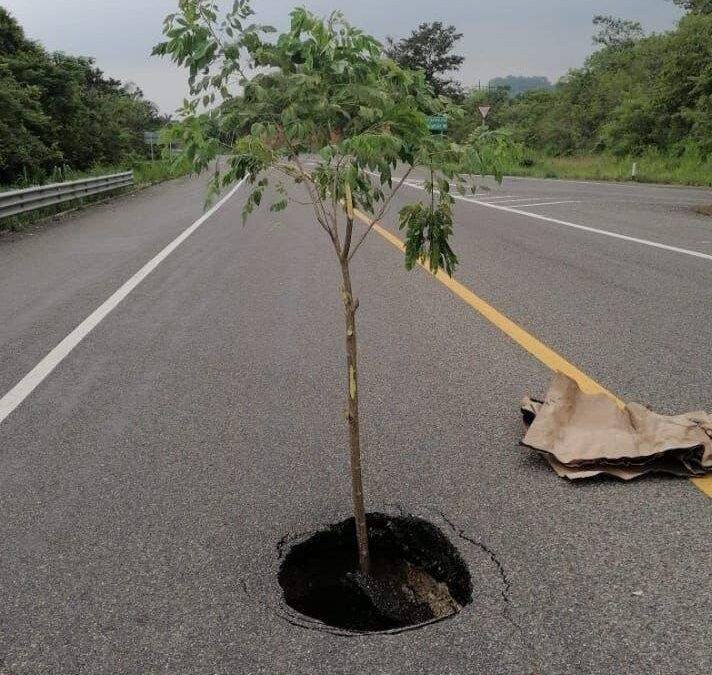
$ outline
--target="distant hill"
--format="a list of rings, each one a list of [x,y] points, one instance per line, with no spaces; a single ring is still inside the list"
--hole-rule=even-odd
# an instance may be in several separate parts
[[[518,76],[510,75],[505,77],[498,77],[494,78],[489,81],[489,86],[493,88],[498,87],[506,87],[510,90],[510,95],[515,96],[526,91],[537,90],[547,90],[552,89],[553,85],[546,76]]]

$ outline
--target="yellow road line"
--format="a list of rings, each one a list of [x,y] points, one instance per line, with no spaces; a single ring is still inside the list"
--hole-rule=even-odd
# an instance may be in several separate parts
[[[590,393],[603,393],[612,397],[621,408],[625,404],[616,396],[572,364],[508,318],[466,287],[441,270],[434,274],[425,264],[419,263],[421,267],[443,284],[453,293],[482,315],[514,341],[552,370],[564,373],[576,381],[583,392]],[[372,228],[383,238],[401,251],[405,250],[404,244],[399,238],[377,223]],[[712,474],[704,477],[691,479],[694,485],[706,495],[712,498]],[[372,222],[364,213],[354,209],[354,215],[367,224]]]
[[[708,475],[702,477],[692,478],[691,481],[699,490],[709,497],[712,497],[712,475],[708,474]]]

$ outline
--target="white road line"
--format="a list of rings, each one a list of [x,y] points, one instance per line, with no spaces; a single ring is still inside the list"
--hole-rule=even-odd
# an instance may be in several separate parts
[[[483,201],[485,200],[489,203],[503,203],[518,202],[531,201],[533,197],[521,197],[517,198],[504,198],[498,199],[482,198],[478,198]]]
[[[512,207],[485,202],[477,199],[453,195],[454,199],[474,203],[489,208],[529,217],[543,221],[609,237],[640,244],[659,249],[687,255],[712,261],[712,254],[677,247],[626,235],[591,227],[577,224],[536,213],[523,211]],[[415,189],[423,190],[424,188],[406,181],[405,185]]]
[[[480,199],[485,199],[489,201],[501,200],[518,199],[524,200],[529,199],[524,197],[518,197],[515,195],[503,195],[499,196],[484,196]]]
[[[542,206],[564,204],[581,203],[581,200],[564,200],[562,201],[544,202],[525,204],[518,204],[516,208],[528,208],[538,206]]]
[[[44,357],[40,362],[7,393],[0,400],[0,423],[2,423],[71,352],[84,338],[164,260],[233,196],[245,180],[236,185],[217,203],[157,254],[127,281]]]

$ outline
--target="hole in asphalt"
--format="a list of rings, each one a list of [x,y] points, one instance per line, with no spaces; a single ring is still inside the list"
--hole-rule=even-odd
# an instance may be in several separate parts
[[[419,626],[452,616],[472,601],[472,582],[467,566],[455,547],[439,529],[425,520],[410,515],[394,516],[372,513],[367,515],[372,573],[366,578],[359,573],[354,521],[350,518],[317,532],[305,540],[292,546],[282,562],[278,577],[286,604],[301,614],[335,628],[357,632],[378,632]]]

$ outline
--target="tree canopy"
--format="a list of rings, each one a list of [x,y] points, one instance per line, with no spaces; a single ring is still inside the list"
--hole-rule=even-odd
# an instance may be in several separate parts
[[[80,170],[99,164],[115,164],[145,153],[142,131],[158,127],[160,123],[156,107],[144,99],[140,89],[124,86],[117,80],[105,76],[95,65],[93,59],[46,52],[40,45],[27,39],[18,23],[4,8],[0,7],[0,184],[12,184],[18,181],[40,181],[57,167],[67,166]]]
[[[672,0],[675,4],[692,13],[705,14],[712,14],[712,0]]]
[[[704,156],[712,155],[712,13],[693,12],[683,16],[674,31],[642,37],[638,25],[632,22],[599,17],[595,24],[602,29],[595,41],[602,46],[588,58],[582,68],[572,70],[560,80],[552,91],[529,91],[500,106],[490,122],[492,127],[509,127],[518,139],[533,148],[559,155],[585,152],[608,151],[619,155],[638,154],[652,148],[664,153],[678,154],[689,151]]]
[[[635,41],[641,39],[644,35],[641,23],[618,18],[608,15],[596,15],[593,20],[593,24],[599,29],[593,38],[594,44],[606,47],[624,47],[632,45]]]
[[[443,76],[459,69],[464,61],[464,57],[453,53],[456,43],[463,37],[453,25],[444,26],[442,22],[437,21],[430,23],[421,23],[416,30],[412,31],[410,36],[397,41],[391,37],[387,38],[386,54],[404,68],[423,71],[428,82],[436,95],[443,95],[458,98],[462,92],[461,83]]]
[[[289,30],[271,39],[272,27],[243,24],[252,13],[247,2],[237,2],[223,25],[223,36],[217,34],[217,8],[211,0],[181,0],[181,14],[168,16],[164,34],[169,38],[155,48],[155,53],[170,56],[180,65],[188,66],[192,98],[183,108],[184,122],[175,131],[196,171],[204,170],[222,152],[229,151],[228,166],[214,185],[215,189],[247,176],[254,187],[244,209],[246,217],[261,203],[270,181],[276,180],[276,194],[284,195],[283,179],[307,186],[318,222],[335,242],[339,239],[328,223],[336,223],[347,188],[354,206],[374,214],[389,202],[383,188],[393,186],[393,169],[402,162],[408,175],[417,166],[432,172],[433,208],[407,212],[402,224],[417,247],[409,247],[408,265],[429,257],[433,269],[453,270],[456,260],[447,242],[450,233],[450,179],[465,189],[460,175],[498,172],[493,146],[459,145],[429,134],[425,116],[441,111],[456,117],[461,111],[435,98],[423,70],[408,70],[384,55],[379,42],[350,25],[338,11],[323,20],[300,8],[292,10]],[[238,105],[219,105],[200,113],[199,105],[233,98],[229,84],[235,75],[242,90]],[[300,156],[314,154],[319,164],[307,173]],[[280,196],[271,206],[276,212],[286,207],[288,200]],[[219,129],[217,137],[204,131],[209,127]],[[226,136],[232,139],[229,147],[220,146]]]

